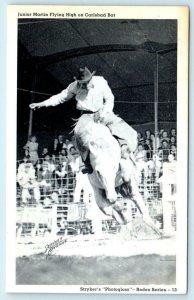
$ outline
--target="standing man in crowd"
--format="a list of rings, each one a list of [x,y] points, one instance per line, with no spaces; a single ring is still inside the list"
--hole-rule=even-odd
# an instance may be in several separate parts
[[[128,158],[133,160],[133,153],[136,149],[137,145],[137,132],[130,126],[119,117],[115,115],[113,111],[114,103],[114,96],[106,80],[101,76],[94,76],[95,72],[90,72],[86,66],[84,69],[80,69],[78,77],[74,77],[75,81],[73,82],[65,89],[60,93],[52,97],[45,101],[38,103],[34,103],[30,105],[31,109],[58,105],[67,101],[74,97],[77,102],[77,109],[84,113],[91,113],[95,122],[99,122],[103,124],[109,128],[112,134],[117,137],[121,147],[122,153],[125,152],[123,156],[126,158],[126,150],[128,153]],[[92,171],[89,167],[88,171],[89,173]]]
[[[18,168],[17,179],[22,191],[22,205],[27,205],[29,200],[32,198],[30,191],[33,191],[34,195],[34,198],[36,202],[36,204],[39,204],[40,198],[40,194],[39,185],[36,179],[35,172],[33,165],[30,160],[28,160],[25,156],[24,161]]]

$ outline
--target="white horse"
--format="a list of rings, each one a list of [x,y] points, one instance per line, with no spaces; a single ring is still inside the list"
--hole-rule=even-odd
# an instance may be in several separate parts
[[[75,140],[78,148],[83,159],[86,159],[87,155],[89,155],[91,165],[93,169],[93,173],[88,175],[93,188],[96,202],[101,211],[105,214],[112,217],[121,224],[125,224],[129,222],[128,217],[124,214],[122,206],[118,200],[118,192],[125,198],[130,198],[137,206],[142,215],[145,222],[156,232],[160,234],[158,229],[153,222],[149,215],[147,208],[144,203],[142,196],[140,195],[134,172],[134,163],[130,160],[121,159],[121,151],[120,146],[115,137],[113,137],[109,129],[105,126],[99,123],[94,123],[92,114],[83,114],[78,121],[74,129]],[[125,174],[121,171],[120,164],[127,168],[121,168],[128,170],[127,174]]]

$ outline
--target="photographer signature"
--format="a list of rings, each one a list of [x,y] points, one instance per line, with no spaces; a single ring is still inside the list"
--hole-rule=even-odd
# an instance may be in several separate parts
[[[62,237],[59,238],[55,240],[51,243],[46,245],[45,247],[45,249],[46,247],[45,252],[42,253],[46,255],[46,258],[48,258],[48,256],[52,255],[53,250],[57,248],[67,242],[67,240]]]

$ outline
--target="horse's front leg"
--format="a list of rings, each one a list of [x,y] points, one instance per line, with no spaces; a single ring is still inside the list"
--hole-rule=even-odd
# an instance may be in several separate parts
[[[112,191],[110,188],[109,191],[106,193],[106,197],[107,199],[111,205],[111,206],[106,208],[105,214],[110,215],[120,224],[127,224],[128,221],[127,220],[123,212],[124,206],[123,208],[123,204],[118,201],[117,198],[118,196],[115,190],[115,188],[112,188]]]
[[[112,208],[116,210],[116,211],[120,213],[123,209],[123,205],[117,200],[118,196],[115,190],[115,186],[113,181],[112,183],[108,185],[107,184],[105,189],[106,197]]]
[[[121,224],[126,224],[126,220],[124,215],[123,214],[123,204],[122,204],[117,200],[118,196],[115,190],[115,181],[116,173],[115,176],[102,176],[100,177],[102,185],[103,185],[104,189],[104,200],[107,204],[106,206],[100,207],[100,204],[99,206],[100,208],[106,215],[111,216],[115,219]]]
[[[115,208],[117,200],[113,205],[112,203],[110,206],[110,201],[107,200],[107,197],[105,191],[101,189],[97,188],[93,186],[94,193],[96,202],[99,208],[105,215],[110,216],[116,220],[119,224],[126,224],[127,222],[123,213],[121,209],[117,209]],[[96,226],[99,233],[99,229],[101,226],[101,219],[96,216],[99,214],[95,214],[94,230],[96,233]],[[97,223],[97,226],[96,225]]]
[[[115,181],[116,173],[112,173],[105,171],[107,172],[102,172],[105,170],[100,170],[99,172],[98,170],[96,171],[97,177],[101,183],[103,188],[104,188],[106,196],[106,198],[111,205],[115,203],[117,200],[117,194],[115,190]]]

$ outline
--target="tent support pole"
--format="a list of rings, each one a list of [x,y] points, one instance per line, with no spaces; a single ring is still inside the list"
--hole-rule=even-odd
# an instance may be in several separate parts
[[[155,151],[153,152],[157,153],[158,143],[158,55],[157,51],[155,55],[154,72],[154,116],[155,132]]]

